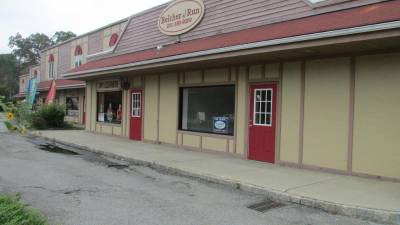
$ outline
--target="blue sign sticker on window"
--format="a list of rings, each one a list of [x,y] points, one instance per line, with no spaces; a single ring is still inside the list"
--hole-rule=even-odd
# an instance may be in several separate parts
[[[228,129],[228,124],[229,118],[227,117],[213,117],[213,131],[216,133],[227,134],[229,132]]]

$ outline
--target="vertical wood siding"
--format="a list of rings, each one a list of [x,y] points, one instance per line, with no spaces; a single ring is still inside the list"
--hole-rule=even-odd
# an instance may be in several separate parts
[[[59,49],[59,56],[58,71],[58,75],[59,73],[61,77],[63,73],[71,69],[71,50],[70,43],[66,43],[66,44],[60,46]],[[60,76],[59,78],[61,78]]]
[[[94,54],[103,51],[103,41],[104,31],[102,30],[97,32],[96,32],[89,35],[88,46],[88,55]]]

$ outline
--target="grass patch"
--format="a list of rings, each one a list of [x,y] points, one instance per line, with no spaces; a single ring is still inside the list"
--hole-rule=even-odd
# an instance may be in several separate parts
[[[27,205],[21,202],[19,194],[14,197],[4,195],[0,195],[0,224],[3,225],[49,225],[46,219],[39,211],[35,209],[27,208]]]

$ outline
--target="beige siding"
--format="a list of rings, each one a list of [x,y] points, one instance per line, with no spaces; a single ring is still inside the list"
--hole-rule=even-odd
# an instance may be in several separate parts
[[[86,106],[85,112],[86,110],[86,120],[85,127],[86,131],[92,131],[92,126],[94,126],[94,124],[92,122],[92,118],[96,116],[96,114],[92,112],[96,109],[94,108],[92,108],[92,98],[93,100],[92,91],[92,87],[93,81],[87,81],[86,84],[86,92],[85,90],[86,101],[85,108]]]
[[[106,134],[112,135],[113,133],[113,126],[103,124],[99,125],[101,126],[101,130],[99,131],[97,129],[97,132],[101,132],[101,133]]]
[[[399,116],[400,114],[400,103],[399,105],[400,93],[399,89],[400,85],[400,54],[392,54],[388,55],[382,55],[361,57],[357,58],[356,65],[355,109],[354,132],[353,169],[356,172],[396,178],[400,179],[400,150],[399,152],[400,140],[399,136],[400,130]]]
[[[200,145],[201,140],[201,136],[192,135],[184,134],[182,136],[182,145],[186,147],[198,148],[202,147]]]
[[[265,77],[268,78],[279,78],[279,63],[275,63],[277,64],[267,64],[265,67]]]
[[[91,120],[91,125],[92,123],[91,130],[91,131],[95,132],[95,126],[97,118],[97,95],[96,86],[96,82],[92,82],[91,95],[92,96],[91,101],[91,106],[90,106],[92,110],[91,115],[92,115]]]
[[[191,72],[187,72],[184,74],[184,78],[185,84],[195,84],[202,83],[202,71],[189,71]]]
[[[157,141],[158,117],[158,87],[159,89],[158,82],[158,76],[154,75],[146,76],[145,80],[144,103],[144,140]]]
[[[280,156],[280,160],[294,163],[298,163],[299,156],[300,142],[300,125],[301,83],[301,62],[295,62],[291,63],[286,63],[283,65],[282,88],[281,130]]]
[[[223,138],[204,137],[203,137],[202,138],[202,145],[203,149],[218,151],[225,152],[227,151],[227,140]]]
[[[172,144],[176,143],[177,120],[178,110],[177,112],[178,106],[178,74],[168,74],[166,75],[160,75],[160,114],[159,141]]]
[[[341,58],[339,59],[313,60],[306,63],[305,91],[304,132],[304,154],[303,163],[310,165],[335,169],[346,170],[347,168],[348,136],[350,88],[350,58]]]
[[[249,67],[249,80],[256,80],[263,79],[264,77],[264,66],[262,65],[254,65]]]
[[[247,123],[248,120],[246,116],[247,104],[247,80],[246,67],[240,67],[238,71],[238,78],[237,85],[238,85],[237,89],[238,101],[235,126],[237,127],[236,130],[236,150],[237,154],[244,155],[248,154],[247,153],[247,136],[246,138],[248,126]]]
[[[124,90],[122,94],[123,95],[122,106],[122,113],[123,111],[122,120],[122,125],[121,136],[129,137],[130,133],[130,125],[131,103],[131,99],[130,92]]]
[[[204,70],[204,82],[209,83],[225,82],[229,81],[229,69],[225,68],[221,69]]]

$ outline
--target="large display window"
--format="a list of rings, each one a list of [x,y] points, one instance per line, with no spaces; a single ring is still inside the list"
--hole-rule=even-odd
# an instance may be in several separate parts
[[[97,121],[100,122],[117,124],[121,124],[122,116],[122,91],[112,91],[110,92],[98,92],[97,95]]]
[[[185,87],[180,89],[180,130],[187,131],[199,132],[226,135],[234,135],[235,89],[234,85],[226,85],[224,86],[191,87]]]
[[[66,97],[66,115],[69,116],[74,117],[78,117],[79,115],[79,97]]]

